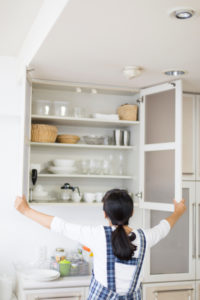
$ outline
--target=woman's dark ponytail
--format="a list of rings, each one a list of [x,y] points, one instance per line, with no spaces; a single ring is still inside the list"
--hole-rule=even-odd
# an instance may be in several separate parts
[[[136,246],[132,244],[130,239],[124,229],[122,225],[118,225],[116,229],[112,233],[112,244],[113,252],[115,256],[122,260],[129,260],[133,256],[135,251],[137,248]],[[135,234],[133,232],[134,238],[134,239],[136,238]]]
[[[129,218],[132,216],[133,210],[133,200],[125,190],[113,189],[115,190],[108,191],[105,195],[103,199],[104,204],[103,208],[108,218],[111,220],[112,224],[117,226],[115,230],[112,233],[112,247],[114,255],[121,260],[127,260],[131,259],[135,252],[137,248],[132,242],[137,238],[133,232],[131,236],[128,236],[124,229],[123,225],[128,225]]]

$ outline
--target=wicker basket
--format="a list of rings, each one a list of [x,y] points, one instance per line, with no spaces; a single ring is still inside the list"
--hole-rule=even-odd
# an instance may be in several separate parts
[[[75,135],[70,135],[64,134],[62,135],[58,135],[57,138],[57,142],[60,143],[74,144],[78,142],[80,139],[80,137]]]
[[[56,140],[58,130],[57,129],[55,126],[40,124],[32,124],[31,133],[31,141],[33,142],[50,143],[54,143]]]
[[[117,112],[119,116],[120,120],[124,120],[135,121],[137,120],[137,112],[138,108],[137,105],[125,104],[123,105],[121,105],[117,110]]]

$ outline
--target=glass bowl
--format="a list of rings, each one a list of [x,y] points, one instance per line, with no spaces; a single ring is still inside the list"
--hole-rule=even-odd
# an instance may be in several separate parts
[[[83,136],[83,139],[84,143],[88,144],[99,145],[103,145],[104,143],[104,141],[105,137],[101,136],[89,135],[87,136]]]

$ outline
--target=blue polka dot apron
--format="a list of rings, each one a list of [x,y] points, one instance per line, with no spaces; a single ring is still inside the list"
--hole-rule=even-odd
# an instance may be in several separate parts
[[[140,250],[138,258],[133,258],[127,261],[119,260],[113,253],[111,240],[112,228],[108,226],[104,227],[106,237],[107,249],[107,287],[104,286],[96,280],[93,273],[92,279],[90,284],[88,300],[142,300],[142,290],[141,286],[136,290],[137,285],[142,266],[144,258],[146,247],[146,241],[145,236],[142,230],[140,228],[138,231],[140,238]],[[130,286],[128,291],[126,295],[120,295],[116,292],[115,277],[115,263],[117,262],[122,263],[130,265],[136,265],[136,270],[132,278]]]

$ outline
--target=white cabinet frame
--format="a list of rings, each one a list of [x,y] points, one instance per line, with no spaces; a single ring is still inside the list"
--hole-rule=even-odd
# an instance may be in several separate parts
[[[196,254],[196,279],[200,280],[200,182],[196,182]]]
[[[182,134],[182,85],[181,81],[176,81],[172,83],[168,83],[141,90],[141,96],[144,98],[140,105],[140,154],[140,181],[140,196],[142,193],[142,197],[140,203],[141,208],[157,210],[168,211],[173,211],[174,208],[172,204],[162,203],[146,202],[144,193],[145,189],[145,184],[144,180],[145,176],[145,153],[149,151],[175,150],[175,166],[174,170],[175,174],[175,194],[174,196],[177,201],[180,201],[182,197]],[[175,141],[170,143],[150,144],[145,144],[145,112],[146,96],[171,90],[175,90]]]
[[[32,91],[32,85],[29,81],[28,79],[27,72],[24,72],[23,83],[22,82],[24,93],[22,96],[22,105],[23,109],[22,114],[22,123],[21,136],[23,141],[22,152],[22,178],[21,180],[22,184],[20,188],[20,193],[21,195],[25,195],[28,200],[29,192],[29,178],[30,180],[29,172],[30,152],[30,148],[31,126],[31,113]]]
[[[183,137],[183,147],[186,147],[188,142],[187,137],[190,133],[189,130],[186,134],[185,131],[189,129],[184,126],[187,126],[187,122],[192,122],[192,128],[191,137],[190,137],[192,140],[189,146],[190,147],[192,147],[191,154],[190,152],[188,153],[189,150],[186,150],[186,156],[191,155],[191,163],[192,167],[191,169],[187,166],[187,170],[184,170],[184,161],[183,164],[183,180],[195,180],[196,172],[196,154],[197,144],[196,146],[196,141],[198,137],[197,134],[197,130],[196,121],[198,117],[198,113],[196,100],[196,96],[191,94],[183,94],[183,133],[182,131]],[[184,97],[185,97],[191,102],[192,108],[192,120],[188,120],[186,119],[190,117],[185,110],[187,109],[187,104],[186,102],[186,107],[184,107]],[[183,149],[183,153],[184,153],[184,148]],[[183,154],[183,159],[184,159],[184,155]]]

